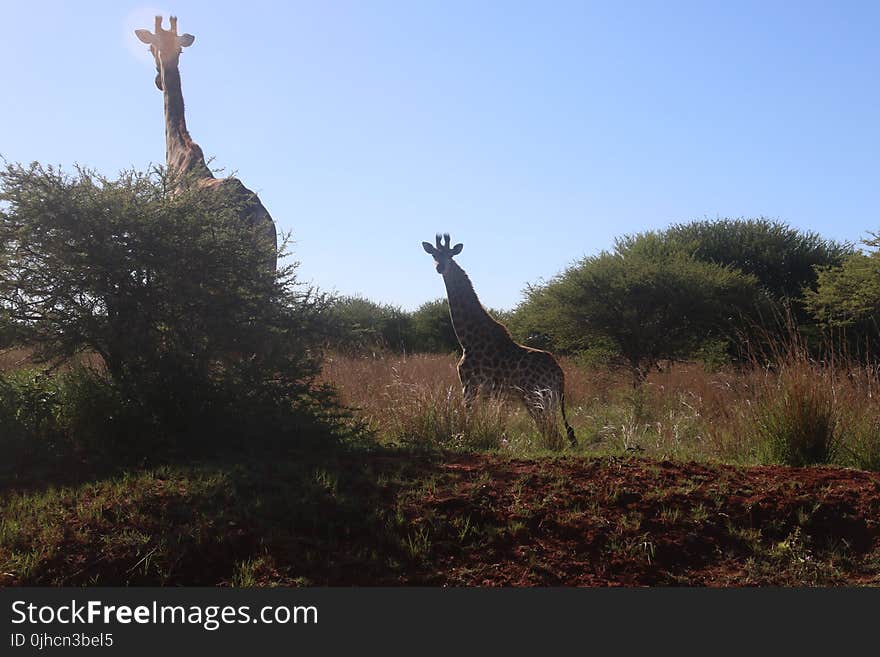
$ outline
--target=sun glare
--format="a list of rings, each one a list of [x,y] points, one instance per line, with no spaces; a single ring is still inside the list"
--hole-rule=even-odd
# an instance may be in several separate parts
[[[156,15],[161,15],[166,18],[171,14],[170,10],[153,7],[140,7],[134,9],[127,14],[124,21],[122,38],[127,50],[134,58],[148,66],[154,66],[153,56],[149,53],[149,48],[138,40],[134,33],[135,29],[148,29],[152,31]]]

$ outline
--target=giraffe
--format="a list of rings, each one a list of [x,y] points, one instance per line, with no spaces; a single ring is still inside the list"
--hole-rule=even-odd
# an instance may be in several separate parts
[[[445,283],[453,327],[462,349],[462,355],[457,368],[466,405],[470,407],[477,396],[490,393],[514,396],[521,401],[550,445],[557,447],[561,445],[557,426],[556,411],[558,405],[572,448],[578,444],[573,430],[566,419],[564,400],[564,373],[554,356],[548,352],[518,344],[512,338],[506,327],[490,316],[482,306],[467,274],[453,259],[464,247],[459,243],[450,249],[450,236],[436,234],[436,244],[422,242],[423,249],[434,257],[437,272],[442,275]]]
[[[202,149],[191,137],[187,129],[179,68],[179,58],[182,48],[191,46],[196,38],[190,34],[177,35],[177,17],[170,16],[170,30],[162,28],[163,16],[155,16],[155,33],[142,28],[135,31],[136,36],[144,43],[149,45],[156,62],[157,73],[155,83],[158,89],[163,92],[166,141],[166,165],[170,174],[177,176],[192,177],[201,188],[208,190],[216,190],[237,204],[241,219],[256,230],[271,255],[267,255],[267,269],[274,272],[277,266],[276,229],[273,220],[255,193],[247,189],[236,177],[216,178],[206,163]]]

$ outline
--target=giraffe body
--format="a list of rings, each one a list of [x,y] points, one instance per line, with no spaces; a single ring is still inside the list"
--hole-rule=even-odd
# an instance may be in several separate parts
[[[144,30],[136,30],[136,35],[141,41],[150,45],[150,49],[156,61],[157,73],[155,81],[157,87],[163,92],[166,141],[166,165],[170,173],[179,176],[182,183],[193,181],[207,193],[216,192],[221,193],[223,199],[235,203],[241,219],[254,229],[265,245],[267,253],[267,269],[274,271],[277,266],[277,235],[274,221],[257,196],[235,177],[216,178],[206,163],[202,149],[191,137],[187,130],[179,67],[179,58],[182,48],[192,45],[195,38],[189,34],[177,35],[177,17],[170,17],[170,30],[162,29],[162,16],[156,16],[154,33]]]
[[[436,246],[424,241],[423,248],[436,259],[437,270],[444,278],[453,326],[463,352],[457,368],[466,405],[470,406],[477,397],[491,395],[515,398],[522,402],[551,446],[561,447],[557,423],[557,410],[561,411],[569,441],[574,446],[578,444],[575,435],[565,416],[564,397],[564,373],[554,356],[548,352],[518,344],[514,341],[505,327],[490,316],[482,306],[466,273],[452,258],[461,251],[462,244],[449,249],[449,235],[444,235],[445,246],[437,235]]]

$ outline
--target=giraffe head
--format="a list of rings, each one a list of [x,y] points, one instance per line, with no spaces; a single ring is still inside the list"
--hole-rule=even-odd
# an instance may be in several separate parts
[[[452,258],[462,251],[463,244],[459,243],[450,249],[450,234],[443,234],[443,242],[441,245],[441,234],[436,234],[436,246],[428,242],[423,242],[422,245],[425,251],[434,257],[437,272],[442,275],[446,272],[448,267],[452,263]]]
[[[155,81],[158,88],[163,91],[162,72],[164,66],[177,66],[182,48],[190,46],[194,41],[195,37],[190,34],[177,35],[177,17],[170,16],[170,30],[165,30],[162,26],[162,16],[155,16],[155,32],[152,33],[145,29],[140,29],[135,31],[136,36],[144,43],[148,44],[156,62],[157,74]]]

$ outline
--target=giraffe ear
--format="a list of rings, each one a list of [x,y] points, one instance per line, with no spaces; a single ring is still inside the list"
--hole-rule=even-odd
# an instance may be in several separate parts
[[[428,242],[422,242],[422,245],[425,251],[429,254],[434,255],[436,254],[436,250],[432,244]]]
[[[186,33],[178,37],[178,42],[181,47],[188,47],[193,44],[195,39],[194,35]]]
[[[144,43],[149,45],[153,45],[153,35],[148,30],[144,29],[136,29],[135,33],[139,40]]]
[[[457,243],[452,249],[450,253],[452,257],[458,254],[462,251],[463,247],[463,243]]]

